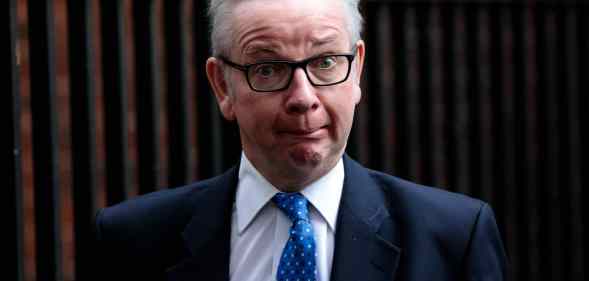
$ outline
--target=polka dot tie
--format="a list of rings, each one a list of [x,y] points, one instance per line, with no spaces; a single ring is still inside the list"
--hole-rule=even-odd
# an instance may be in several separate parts
[[[272,199],[275,204],[291,219],[293,223],[290,229],[290,236],[284,248],[277,271],[277,281],[316,281],[316,273],[315,244],[312,227],[310,222],[306,198],[301,193],[278,193]]]

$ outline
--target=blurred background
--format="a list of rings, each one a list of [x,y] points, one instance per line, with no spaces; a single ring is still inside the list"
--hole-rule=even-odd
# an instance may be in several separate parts
[[[363,0],[362,9],[366,22],[364,36],[368,49],[362,96],[347,152],[365,165],[403,178],[483,199],[493,205],[510,259],[513,280],[587,280],[588,224],[588,176],[589,44],[589,5],[579,1],[429,0]],[[156,189],[171,188],[219,174],[236,163],[241,151],[236,126],[222,120],[205,78],[204,63],[209,54],[206,0],[4,0],[2,34],[9,51],[3,55],[7,86],[0,103],[3,127],[9,130],[1,153],[8,169],[3,177],[5,193],[0,202],[9,208],[2,220],[8,222],[8,239],[3,239],[1,255],[8,261],[2,280],[86,280],[92,257],[87,249],[95,210]]]

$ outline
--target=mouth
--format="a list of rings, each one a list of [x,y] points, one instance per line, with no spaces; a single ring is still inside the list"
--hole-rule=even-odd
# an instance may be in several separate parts
[[[279,132],[280,135],[291,136],[289,137],[306,138],[313,139],[320,138],[325,132],[328,127],[328,125],[312,128],[296,128],[281,130]]]

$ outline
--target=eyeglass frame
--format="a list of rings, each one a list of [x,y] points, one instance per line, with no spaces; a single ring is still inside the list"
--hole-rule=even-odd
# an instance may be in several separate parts
[[[324,54],[310,57],[299,61],[277,60],[269,60],[248,64],[241,65],[230,60],[224,56],[218,56],[219,59],[232,68],[242,71],[251,90],[255,92],[266,93],[277,92],[285,90],[289,88],[297,68],[302,68],[310,84],[316,87],[320,87],[331,86],[345,82],[348,78],[351,71],[351,67],[356,55],[356,48],[352,53],[342,54]],[[307,71],[307,65],[312,61],[321,58],[332,56],[344,56],[348,61],[348,68],[345,77],[340,81],[327,84],[317,84],[312,81]],[[277,64],[282,63],[287,65],[292,70],[287,83],[283,87],[272,90],[262,90],[254,88],[251,82],[248,74],[251,67],[263,64]]]

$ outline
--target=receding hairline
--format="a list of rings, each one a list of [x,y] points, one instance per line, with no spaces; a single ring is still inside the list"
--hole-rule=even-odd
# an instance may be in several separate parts
[[[239,37],[235,43],[234,47],[238,46],[242,54],[251,55],[259,53],[266,53],[278,56],[285,55],[279,50],[283,50],[288,44],[285,39],[280,37],[280,30],[272,32],[277,36],[268,35],[258,36],[250,36],[244,35],[244,37]],[[321,49],[327,46],[334,46],[332,44],[340,41],[342,33],[335,27],[330,27],[316,31],[312,34],[307,35],[304,39],[304,45],[314,50]],[[346,36],[346,43],[349,39]]]
[[[210,20],[211,50],[213,56],[217,56],[221,54],[226,55],[229,50],[233,45],[233,34],[234,30],[233,23],[235,5],[259,0],[210,0],[208,14]],[[343,28],[347,31],[351,45],[355,44],[357,40],[361,39],[360,34],[362,30],[363,19],[358,10],[359,0],[333,0],[340,1],[344,14],[343,18],[345,27]]]

